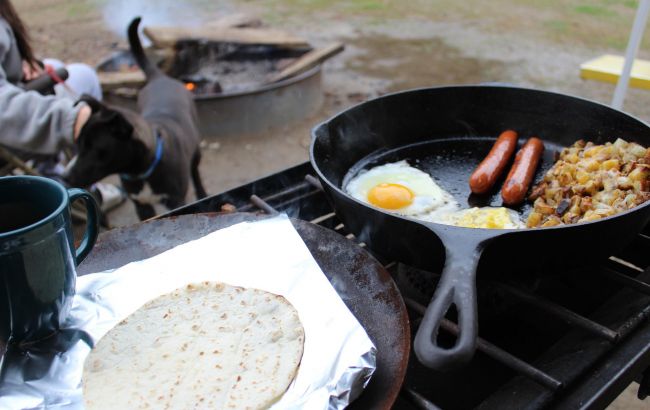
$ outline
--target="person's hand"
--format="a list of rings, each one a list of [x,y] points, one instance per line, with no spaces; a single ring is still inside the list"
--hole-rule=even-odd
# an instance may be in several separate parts
[[[40,76],[45,72],[36,64],[31,64],[23,59],[22,64],[23,81],[27,82],[32,80]]]
[[[74,141],[76,141],[80,134],[81,130],[91,116],[92,112],[91,108],[87,104],[83,104],[79,110],[74,124],[73,137]]]

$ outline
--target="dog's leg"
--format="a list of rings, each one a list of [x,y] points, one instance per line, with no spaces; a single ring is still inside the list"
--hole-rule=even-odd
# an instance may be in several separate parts
[[[186,204],[183,196],[167,196],[161,200],[162,204],[170,210],[172,210],[180,207]]]
[[[199,166],[201,158],[201,154],[200,149],[197,149],[194,154],[192,158],[191,167],[191,176],[197,199],[201,199],[207,196],[207,194],[203,186],[199,171]]]
[[[138,216],[141,221],[149,219],[156,215],[155,208],[149,203],[142,202],[138,200],[137,196],[142,192],[145,187],[144,181],[138,180],[126,180],[121,177],[121,182],[122,186],[127,193],[132,202],[133,202]]]
[[[152,205],[143,203],[133,200],[136,210],[136,212],[140,220],[143,221],[152,218],[156,215],[155,209]]]

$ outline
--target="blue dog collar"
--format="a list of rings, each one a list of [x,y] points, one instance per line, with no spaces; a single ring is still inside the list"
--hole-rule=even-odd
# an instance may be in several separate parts
[[[164,141],[157,131],[156,136],[157,143],[156,148],[155,157],[152,163],[146,171],[138,175],[120,174],[121,178],[128,181],[145,180],[149,178],[156,168],[160,162],[162,158],[163,152],[163,143]]]

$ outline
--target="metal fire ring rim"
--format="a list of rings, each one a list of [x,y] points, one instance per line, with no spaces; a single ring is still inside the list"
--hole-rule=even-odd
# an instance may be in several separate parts
[[[270,91],[286,87],[317,75],[322,70],[322,64],[317,64],[317,65],[307,70],[288,78],[277,82],[266,84],[254,89],[249,90],[245,90],[227,93],[200,94],[193,97],[195,101],[212,100],[223,100],[236,97],[259,94]],[[130,95],[116,94],[109,91],[107,93],[115,94],[122,98],[133,100],[137,100],[137,95]]]
[[[247,95],[253,95],[285,87],[301,81],[316,75],[321,71],[322,64],[318,64],[310,69],[281,81],[264,85],[260,87],[250,90],[246,90],[228,93],[203,94],[194,96],[194,100],[201,100],[226,99],[232,97],[237,97]]]

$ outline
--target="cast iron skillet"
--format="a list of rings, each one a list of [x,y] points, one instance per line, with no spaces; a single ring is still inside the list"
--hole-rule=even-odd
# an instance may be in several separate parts
[[[500,206],[499,183],[494,194],[481,198],[469,197],[468,178],[474,168],[485,156],[498,134],[507,129],[518,130],[521,145],[528,137],[537,136],[544,140],[546,149],[537,179],[552,165],[555,152],[581,138],[600,144],[620,138],[650,147],[650,127],[642,121],[598,103],[555,93],[511,87],[489,86],[457,86],[414,90],[389,95],[357,105],[316,126],[312,132],[311,161],[335,210],[347,227],[374,251],[382,255],[423,269],[442,272],[442,277],[417,333],[414,344],[415,353],[421,362],[430,367],[443,370],[468,362],[475,350],[478,330],[475,280],[477,271],[517,271],[521,275],[534,270],[592,262],[602,256],[609,256],[629,243],[650,219],[650,201],[624,213],[595,222],[558,227],[516,230],[496,230],[464,228],[420,221],[392,214],[357,201],[342,190],[348,179],[362,169],[384,163],[405,159],[412,165],[428,173],[463,205],[485,205]],[[460,334],[453,347],[444,349],[436,339],[440,323],[451,306],[455,306],[458,316]],[[530,209],[527,204],[520,209],[525,217]]]

